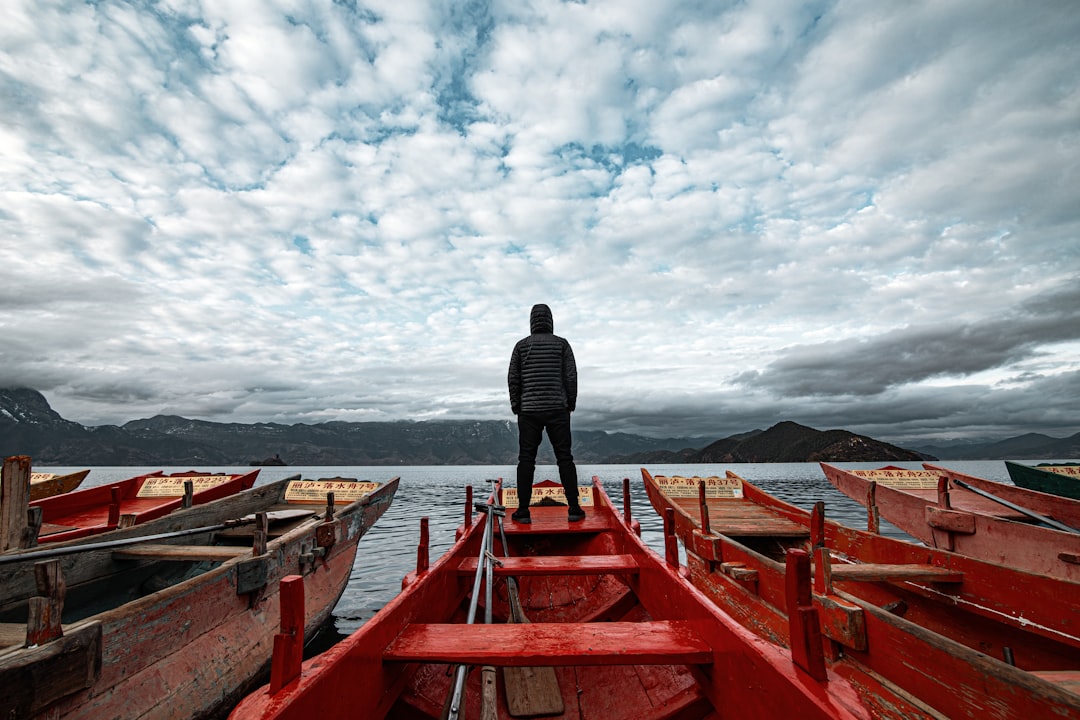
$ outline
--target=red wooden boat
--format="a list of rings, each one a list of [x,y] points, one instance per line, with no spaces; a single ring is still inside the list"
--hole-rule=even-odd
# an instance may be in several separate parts
[[[382,485],[343,480],[302,481],[292,477],[102,536],[0,557],[0,718],[196,718],[219,717],[260,680],[268,668],[278,624],[281,579],[293,575],[307,610],[298,617],[299,636],[312,632],[326,620],[344,589],[353,569],[358,541],[390,505],[398,485],[397,478]],[[332,492],[338,504],[328,504],[325,493]]]
[[[30,477],[30,485],[29,500],[33,501],[69,492],[77,488],[89,473],[89,468],[71,473],[61,474],[41,472],[32,473]]]
[[[122,481],[84,489],[31,502],[29,506],[41,508],[41,525],[37,535],[37,543],[60,542],[114,530],[122,525],[143,523],[160,517],[188,505],[197,505],[219,499],[253,487],[259,471],[255,469],[239,474],[190,471],[165,475],[159,471],[130,478]],[[190,495],[185,497],[186,483],[190,483]]]
[[[985,497],[992,496],[999,505],[1006,509],[1011,505],[1017,506],[1013,510],[1025,515],[1029,522],[1036,523],[1042,522],[1053,527],[1055,523],[1064,526],[1064,531],[1069,532],[1080,533],[1080,501],[1013,485],[993,481],[924,462],[924,468],[938,474],[948,476],[951,487],[955,486],[981,493]]]
[[[658,512],[673,512],[675,532],[684,541],[691,581],[722,609],[761,637],[788,646],[819,674],[827,669],[852,682],[878,718],[948,717],[993,718],[1078,717],[1080,705],[1080,609],[1075,601],[1080,587],[1065,580],[1041,577],[954,554],[850,528],[824,520],[824,502],[809,513],[776,499],[730,471],[724,478],[655,478],[642,469],[647,494]],[[803,619],[820,629],[821,642],[809,644],[793,640],[788,586],[799,559],[813,556],[814,578],[812,609]]]
[[[532,506],[530,526],[505,518],[505,547],[498,529],[487,532],[494,513],[489,502],[483,520],[474,523],[471,496],[458,540],[436,564],[428,566],[426,528],[422,519],[417,571],[404,580],[402,593],[351,636],[301,666],[298,661],[274,683],[248,696],[232,713],[232,719],[329,717],[400,718],[481,717],[487,718],[534,717],[615,720],[754,718],[870,718],[850,683],[832,673],[817,681],[793,663],[790,653],[753,635],[720,611],[680,575],[677,554],[663,561],[632,532],[630,516],[619,517],[596,477],[586,520],[568,524],[566,505]],[[490,623],[470,624],[481,612]],[[288,659],[275,653],[274,670]],[[624,486],[624,508],[628,508],[629,482]]]
[[[820,463],[830,483],[844,494],[867,507],[871,515],[878,515],[913,537],[931,546],[1031,572],[1080,582],[1080,534],[1036,524],[1029,511],[1021,507],[1011,507],[952,481],[947,473],[939,470],[911,470],[892,466],[871,470],[847,470],[825,463]]]
[[[1032,466],[1008,461],[1004,461],[1011,480],[1017,485],[1028,489],[1073,499],[1080,500],[1080,463],[1042,463]]]

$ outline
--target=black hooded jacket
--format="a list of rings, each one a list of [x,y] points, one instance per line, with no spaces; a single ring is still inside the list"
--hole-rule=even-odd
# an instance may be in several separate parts
[[[508,380],[511,407],[515,415],[521,412],[536,413],[562,410],[575,411],[577,395],[577,369],[572,349],[568,341],[553,334],[553,321],[551,311],[547,305],[539,304],[532,307],[530,318],[531,335],[522,339],[515,345],[510,362]]]

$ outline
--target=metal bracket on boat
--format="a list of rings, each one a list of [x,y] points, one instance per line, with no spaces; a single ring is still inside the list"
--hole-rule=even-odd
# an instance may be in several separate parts
[[[505,517],[505,509],[500,506],[490,505],[486,503],[478,502],[474,502],[474,508],[478,511],[485,514],[489,512],[493,513],[497,517]]]

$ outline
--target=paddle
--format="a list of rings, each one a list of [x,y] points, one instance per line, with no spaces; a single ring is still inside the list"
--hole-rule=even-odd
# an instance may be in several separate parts
[[[553,667],[504,667],[503,671],[504,683],[507,699],[508,713],[513,717],[536,717],[562,714],[564,710],[563,696]],[[510,610],[508,622],[522,624],[530,622],[522,609],[517,582],[514,577],[506,576],[508,600]],[[505,557],[509,557],[508,545],[500,516],[499,521],[499,529]]]
[[[1080,534],[1080,530],[1076,529],[999,497],[991,493],[972,486],[965,482],[955,478],[950,478],[951,482],[964,489],[968,490],[986,498],[996,502],[1047,525],[1051,528],[1065,532],[1076,534]]]
[[[143,535],[120,539],[69,546],[61,546],[36,550],[28,550],[16,553],[0,555],[0,564],[37,560],[71,554],[111,548],[143,543],[161,539],[174,538],[226,529],[254,522],[254,518],[246,519],[231,520],[218,524],[149,535]]]

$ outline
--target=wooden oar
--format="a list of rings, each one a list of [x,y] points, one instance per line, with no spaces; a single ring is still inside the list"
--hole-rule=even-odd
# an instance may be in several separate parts
[[[0,564],[37,560],[77,553],[86,552],[143,543],[160,539],[173,538],[222,530],[254,522],[254,518],[245,518],[237,520],[231,520],[218,524],[156,534],[136,536],[127,538],[68,546],[62,546],[0,555]]]
[[[561,690],[553,667],[503,667],[503,675],[509,716],[526,718],[563,714],[564,706]],[[506,576],[509,611],[508,623],[530,623],[521,606],[517,582],[514,577]],[[509,557],[509,551],[501,517],[499,517],[499,528],[504,556]]]
[[[951,478],[950,482],[962,488],[970,491],[1007,507],[1040,522],[1045,524],[1054,529],[1075,534],[1080,534],[1080,530],[1076,529],[1011,502],[981,489],[972,486],[965,482],[955,478]]]

